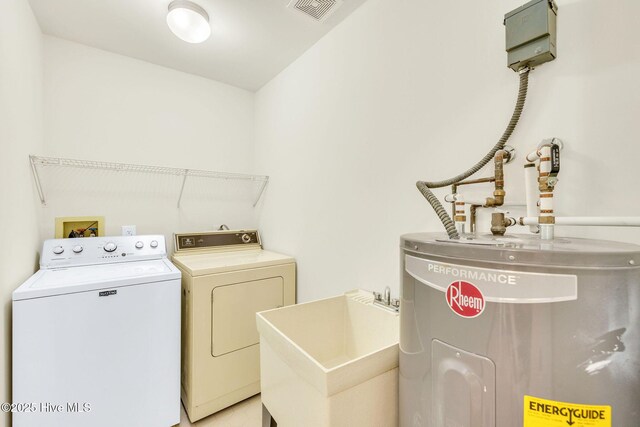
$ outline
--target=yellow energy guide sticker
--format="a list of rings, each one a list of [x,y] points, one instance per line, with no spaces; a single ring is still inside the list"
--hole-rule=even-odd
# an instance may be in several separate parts
[[[558,426],[571,427],[611,427],[611,406],[587,405],[562,402],[550,400],[524,395],[524,418],[523,427],[554,427]]]

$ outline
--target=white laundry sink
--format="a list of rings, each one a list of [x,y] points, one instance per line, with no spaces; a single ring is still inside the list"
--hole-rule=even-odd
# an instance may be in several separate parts
[[[392,427],[397,425],[398,413],[398,343],[399,323],[398,314],[373,305],[373,295],[364,291],[351,291],[345,295],[257,313],[257,324],[260,335],[261,387],[263,404],[280,427],[318,426],[337,427],[373,426]]]

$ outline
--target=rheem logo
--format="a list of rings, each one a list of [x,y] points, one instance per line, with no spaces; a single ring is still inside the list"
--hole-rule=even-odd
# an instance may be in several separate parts
[[[450,308],[457,314],[462,317],[469,318],[473,318],[479,316],[484,311],[485,305],[484,297],[481,291],[471,283],[463,281],[457,281],[450,284],[446,292],[446,300]]]

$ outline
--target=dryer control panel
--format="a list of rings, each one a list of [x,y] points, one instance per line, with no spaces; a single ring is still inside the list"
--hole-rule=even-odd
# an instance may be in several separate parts
[[[261,242],[259,234],[257,230],[224,230],[222,231],[216,231],[197,233],[179,233],[175,234],[175,243],[176,253],[198,250],[205,250],[222,249],[227,250],[250,249],[261,249]]]
[[[164,235],[139,235],[137,236],[123,236],[80,238],[54,239],[46,240],[43,245],[40,263],[40,268],[47,269],[71,266],[90,265],[164,258],[167,254]]]

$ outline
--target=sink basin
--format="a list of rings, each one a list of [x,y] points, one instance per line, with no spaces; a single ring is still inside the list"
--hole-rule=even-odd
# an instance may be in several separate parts
[[[357,289],[340,296],[257,313],[257,325],[260,336],[260,350],[262,402],[279,427],[300,427],[381,426],[392,427],[397,425],[398,411],[398,339],[399,321],[397,313],[373,305],[373,295]]]

